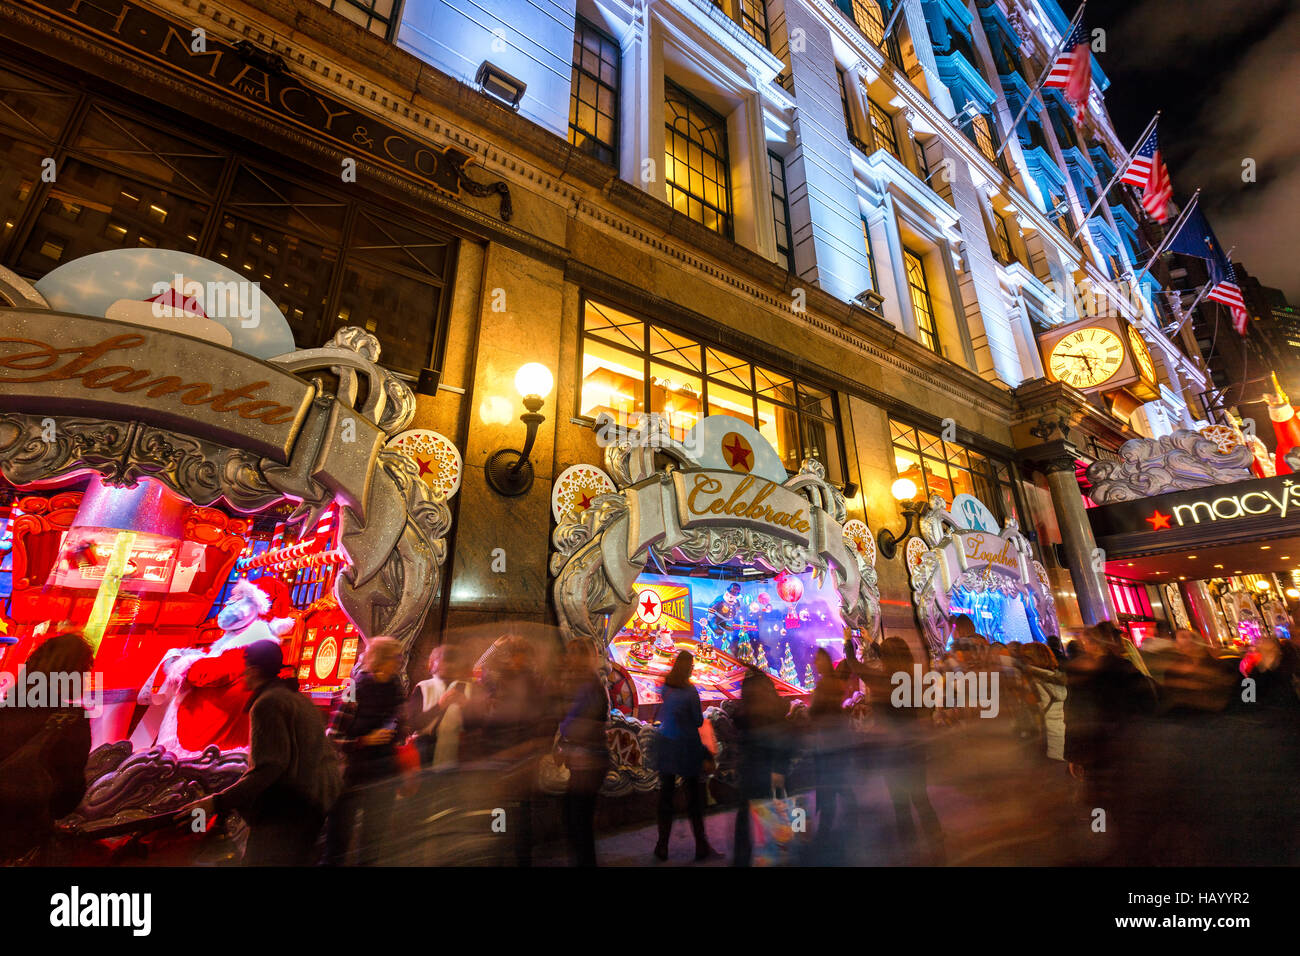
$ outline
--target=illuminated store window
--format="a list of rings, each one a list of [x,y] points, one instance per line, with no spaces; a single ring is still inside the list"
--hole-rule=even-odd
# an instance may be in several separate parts
[[[839,484],[843,479],[842,447],[834,393],[646,320],[604,303],[589,300],[584,303],[579,414],[593,419],[606,412],[624,426],[634,425],[640,412],[659,412],[666,417],[671,435],[680,440],[705,415],[729,415],[755,426],[776,449],[788,471],[796,472],[805,457],[816,457],[827,467],[828,479]]]
[[[620,53],[617,42],[578,17],[574,37],[569,142],[601,161],[611,165],[616,163],[618,130],[617,111]]]
[[[0,165],[0,246],[7,247],[2,264],[33,280],[66,261],[111,249],[154,248],[189,252],[227,267],[257,285],[284,315],[299,348],[322,346],[343,324],[363,327],[379,338],[384,366],[412,377],[440,365],[446,322],[447,290],[454,268],[456,240],[389,209],[370,205],[355,192],[333,192],[334,182],[306,171],[296,178],[288,160],[271,172],[254,164],[235,145],[225,150],[219,133],[186,135],[176,117],[142,116],[75,90],[45,92],[36,79],[0,70],[0,135],[11,158],[52,156],[59,174],[53,183],[22,171],[41,168],[39,160]],[[19,107],[40,107],[28,117],[11,115]],[[64,126],[47,129],[55,118]]]
[[[873,100],[868,99],[869,113],[873,135],[877,148],[882,148],[901,160],[901,156],[898,149],[897,138],[892,118],[888,112]]]
[[[926,347],[935,352],[939,352],[939,346],[934,309],[923,264],[921,258],[910,250],[904,249],[903,254],[906,274],[912,305],[914,319],[916,323],[920,340]]]
[[[793,271],[793,260],[792,253],[793,245],[790,221],[790,215],[784,163],[776,154],[769,152],[768,157],[775,226],[778,263],[788,271]]]
[[[725,119],[692,97],[678,86],[665,80],[666,170],[667,200],[678,211],[709,228],[731,238],[732,224],[728,150]]]
[[[400,0],[316,0],[320,3],[369,31],[386,39],[390,37],[393,23],[397,20],[396,14]]]
[[[898,477],[911,479],[924,497],[938,495],[950,506],[956,494],[971,494],[985,504],[1004,527],[1008,517],[1018,517],[1010,468],[1007,463],[993,459],[955,443],[942,441],[939,436],[908,424],[891,419],[890,424],[895,470]]]

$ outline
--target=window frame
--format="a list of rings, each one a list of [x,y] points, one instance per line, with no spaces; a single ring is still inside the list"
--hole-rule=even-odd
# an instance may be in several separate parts
[[[958,441],[946,442],[939,440],[938,429],[931,429],[890,412],[887,417],[889,427],[891,456],[890,470],[896,480],[899,476],[896,460],[898,453],[904,452],[916,458],[922,470],[922,485],[919,489],[927,499],[931,493],[925,477],[935,462],[943,461],[943,473],[933,472],[947,481],[950,491],[957,494],[953,474],[955,468],[969,475],[973,494],[987,506],[1004,529],[1008,518],[1014,518],[1023,526],[1022,516],[1026,514],[1020,491],[1015,463],[998,455]],[[978,480],[997,492],[995,500],[989,501],[978,495]],[[1006,515],[1002,497],[1003,488],[1008,490],[1014,514]],[[937,445],[923,448],[922,433],[934,436]],[[910,434],[911,447],[894,434],[896,430]],[[957,449],[964,461],[949,457],[949,449]],[[942,458],[931,451],[936,446],[943,452]]]
[[[905,276],[908,287],[914,321],[917,327],[918,339],[924,346],[942,357],[940,338],[937,329],[937,318],[922,255],[904,246],[902,246]],[[913,271],[908,260],[914,260],[921,280],[919,287],[913,280]],[[919,309],[917,298],[918,292],[923,296],[924,310]],[[922,321],[922,310],[925,314],[929,323]]]
[[[594,419],[583,411],[583,361],[588,340],[592,339],[625,355],[641,359],[643,396],[639,413],[645,415],[651,402],[651,366],[662,366],[700,380],[698,420],[709,415],[709,383],[750,397],[752,421],[758,423],[759,402],[768,403],[793,415],[801,463],[804,450],[811,447],[805,419],[829,426],[836,436],[833,451],[838,458],[839,477],[830,482],[842,487],[847,481],[847,459],[838,390],[812,379],[787,371],[778,364],[751,357],[729,344],[719,344],[707,337],[626,307],[608,296],[590,294],[584,290],[579,301],[578,357],[574,388],[575,419],[594,423]],[[588,309],[592,306],[612,309],[638,321],[642,330],[642,351],[588,330]],[[652,351],[651,334],[654,329],[691,341],[699,356],[698,369]],[[726,380],[708,368],[708,350],[720,352],[738,359],[748,367],[748,387]],[[762,393],[758,380],[760,371],[787,380],[793,399],[789,401]],[[831,406],[832,414],[828,417],[805,406],[801,400],[810,391],[824,393]],[[798,462],[793,470],[787,468],[787,475],[797,474]],[[775,448],[779,456],[783,449]]]
[[[619,161],[620,118],[619,105],[621,78],[621,49],[617,40],[580,15],[576,15],[575,20],[573,60],[580,60],[579,50],[588,51],[592,49],[579,42],[579,36],[585,32],[595,37],[603,48],[606,44],[612,48],[615,57],[610,61],[614,74],[614,86],[607,85],[602,78],[587,71],[580,62],[572,62],[571,69],[570,114],[567,137],[571,145],[601,162],[617,168]],[[597,118],[607,115],[600,111],[599,104],[586,104],[579,96],[580,76],[589,78],[595,83],[598,97],[601,90],[607,90],[611,93],[613,111],[609,116],[612,133],[612,142],[606,143],[598,137],[599,121],[595,131],[586,131],[575,125],[578,115],[577,104],[591,105]],[[592,149],[574,141],[575,133],[581,133],[588,137],[588,141],[597,144]],[[598,151],[602,149],[607,150],[610,158],[606,160]],[[604,62],[603,49],[596,54]]]
[[[788,190],[787,172],[784,159],[770,149],[768,150],[769,176],[775,215],[778,202],[784,215],[784,231],[779,223],[774,222],[778,255],[785,259],[787,272],[795,273],[794,249]],[[779,195],[776,188],[774,162],[780,171],[780,183],[781,191]],[[785,234],[785,250],[782,249],[782,230]]]
[[[898,137],[893,115],[867,94],[868,113],[873,139],[877,149],[883,149],[902,162],[902,158],[898,145]],[[883,145],[881,142],[882,136],[886,141]]]
[[[286,315],[298,349],[322,347],[331,336],[346,292],[343,279],[351,265],[381,269],[437,289],[437,308],[417,321],[430,329],[428,352],[411,372],[391,365],[399,349],[387,345],[379,363],[401,378],[414,383],[426,367],[440,372],[446,358],[446,343],[462,233],[443,222],[419,217],[414,207],[402,206],[403,218],[394,225],[406,232],[415,232],[447,248],[440,278],[427,269],[376,260],[366,243],[357,225],[363,213],[378,224],[393,218],[382,197],[371,192],[358,194],[336,189],[325,173],[311,166],[292,164],[247,141],[227,146],[200,122],[199,131],[178,135],[167,125],[184,119],[173,110],[145,105],[136,100],[110,99],[89,86],[89,80],[54,81],[45,77],[34,77],[14,63],[5,68],[17,78],[70,95],[73,101],[56,136],[38,145],[32,136],[7,133],[16,145],[35,146],[54,158],[60,171],[74,161],[96,172],[123,178],[205,208],[191,254],[221,264],[222,221],[230,218],[332,251],[335,255],[323,293],[319,321],[310,340],[300,339],[291,316]],[[87,146],[84,140],[90,120],[99,113],[111,119],[115,116],[166,139],[171,148],[192,151],[201,147],[217,165],[210,178],[216,185],[210,190],[188,179],[167,182],[150,175],[147,169],[123,164],[113,153],[146,153],[159,156],[174,155],[146,145],[142,150]],[[282,203],[258,204],[241,200],[233,191],[240,171],[282,182],[338,204],[344,214],[335,239],[286,223],[280,214],[265,211],[283,205],[296,205],[290,197]],[[51,201],[58,200],[60,183],[46,183],[37,176],[9,235],[0,237],[0,263],[29,279],[40,278],[20,260],[35,247]],[[121,248],[158,248],[158,242],[142,242]],[[265,292],[279,306],[275,291]]]
[[[375,0],[314,0],[314,1],[362,28],[373,35],[381,36],[386,42],[393,42],[396,28],[400,23],[402,18],[404,0],[393,0],[392,9],[386,18],[374,12]],[[367,24],[362,24],[338,10],[340,4],[361,11],[368,19]],[[385,27],[383,34],[371,29],[371,23],[376,21],[383,23]]]
[[[727,133],[727,118],[711,109],[666,75],[664,79],[665,126],[665,164],[672,155],[674,174],[678,162],[676,155],[670,152],[674,136],[684,136],[688,145],[696,147],[714,161],[716,168],[722,169],[723,177],[721,182],[714,180],[726,200],[726,210],[719,209],[701,195],[681,187],[665,173],[666,200],[675,209],[673,190],[687,196],[687,211],[681,214],[728,239],[734,239],[735,225],[734,199],[732,194],[730,146]],[[720,156],[705,144],[679,132],[668,115],[670,89],[681,98],[681,104],[691,111],[698,111],[705,120],[716,119],[715,139],[722,144],[723,152]],[[697,219],[689,213],[691,199],[713,212],[725,229],[713,229],[703,218]],[[703,168],[696,170],[687,159],[687,171],[698,173],[701,179],[705,179]],[[688,125],[692,123],[691,112],[686,115]],[[690,176],[686,180],[689,187]]]

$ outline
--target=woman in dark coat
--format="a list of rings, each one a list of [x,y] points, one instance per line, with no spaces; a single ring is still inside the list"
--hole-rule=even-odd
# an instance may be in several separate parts
[[[93,667],[93,652],[81,636],[68,632],[41,643],[18,674],[25,682],[29,705],[0,707],[0,861],[19,859],[47,843],[54,833],[54,821],[74,811],[86,791],[85,770],[92,742],[89,721],[81,701],[45,698],[38,707],[30,704],[32,692],[38,683],[46,696],[68,686],[74,675],[84,689],[88,687]]]
[[[739,804],[735,821],[734,866],[749,866],[752,858],[752,840],[750,810],[751,801],[769,800],[776,791],[785,789],[785,781],[792,755],[792,747],[786,730],[782,702],[771,679],[757,668],[750,668],[742,684],[741,705],[735,717],[739,749],[738,776]]]
[[[658,809],[659,838],[653,854],[661,861],[668,859],[668,844],[673,822],[673,804],[677,776],[681,777],[686,791],[688,810],[696,846],[696,861],[716,855],[708,843],[703,818],[704,796],[701,774],[707,752],[700,738],[699,731],[704,719],[698,690],[689,682],[694,658],[688,651],[680,651],[661,689],[662,702],[655,754],[656,768],[659,774],[660,794]]]

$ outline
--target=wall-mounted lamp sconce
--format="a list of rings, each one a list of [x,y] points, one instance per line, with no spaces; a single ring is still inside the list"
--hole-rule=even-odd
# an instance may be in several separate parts
[[[502,496],[515,497],[527,493],[533,482],[534,470],[529,458],[535,440],[538,427],[545,419],[539,412],[553,385],[553,374],[541,363],[527,363],[519,369],[515,378],[515,386],[527,411],[520,419],[527,427],[525,442],[522,450],[503,448],[496,451],[488,458],[485,468],[485,476],[490,487]]]
[[[518,110],[520,102],[526,90],[526,83],[512,76],[485,59],[476,72],[475,81],[481,91],[501,101],[514,110]]]
[[[907,521],[902,532],[896,536],[887,528],[882,528],[877,535],[878,550],[887,561],[895,556],[898,545],[908,537],[912,530],[914,522],[920,514],[921,504],[915,501],[917,490],[915,483],[908,478],[898,478],[891,487],[891,493],[900,506]]]

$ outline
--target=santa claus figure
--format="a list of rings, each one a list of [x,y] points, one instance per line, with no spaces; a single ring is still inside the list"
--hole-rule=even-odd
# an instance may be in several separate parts
[[[135,744],[160,746],[180,756],[194,756],[213,744],[224,751],[248,746],[249,727],[247,710],[248,694],[242,679],[244,667],[243,648],[259,641],[278,640],[292,629],[295,621],[290,617],[271,617],[273,602],[267,591],[283,583],[269,577],[267,589],[243,579],[237,583],[216,618],[223,635],[207,649],[191,647],[170,650],[139,695],[139,703],[153,705],[132,739]],[[154,740],[143,739],[152,736],[151,728],[157,726]]]

